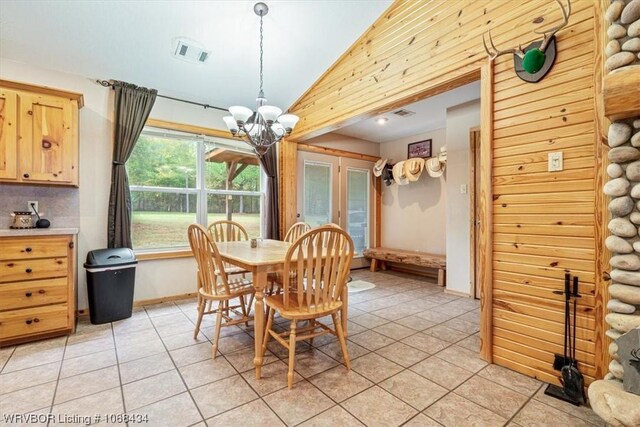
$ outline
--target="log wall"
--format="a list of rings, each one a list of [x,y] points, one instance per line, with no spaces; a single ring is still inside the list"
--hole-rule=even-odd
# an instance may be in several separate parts
[[[558,53],[554,69],[538,84],[525,83],[514,74],[512,58],[503,55],[489,68],[491,103],[483,113],[483,145],[488,137],[491,150],[488,156],[491,193],[489,243],[487,283],[482,284],[490,297],[490,346],[483,354],[494,362],[549,382],[557,382],[557,372],[552,371],[553,353],[562,353],[564,309],[562,298],[551,291],[562,288],[565,268],[579,276],[585,296],[578,306],[578,358],[588,382],[603,375],[602,283],[595,266],[600,262],[597,240],[602,233],[602,197],[597,195],[596,180],[603,170],[596,160],[601,155],[597,128],[600,113],[596,110],[594,74],[599,58],[594,17],[598,7],[590,0],[573,0],[570,24],[558,33]],[[550,27],[561,20],[560,10],[553,0],[534,0],[523,2],[497,0],[471,1],[426,0],[422,1],[397,1],[290,109],[302,118],[292,139],[299,141],[448,89],[478,78],[487,58],[482,46],[482,34],[490,29],[497,46],[506,48],[540,39],[532,30]],[[547,173],[547,154],[554,151],[563,151],[564,171]]]

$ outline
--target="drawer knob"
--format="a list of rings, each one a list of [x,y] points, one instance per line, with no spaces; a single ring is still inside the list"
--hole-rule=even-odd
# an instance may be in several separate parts
[[[31,176],[27,173],[24,173],[23,176],[24,178],[28,178]]]
[[[28,253],[32,252],[32,248],[30,247],[28,247],[24,250]]]
[[[26,271],[26,273],[32,273],[32,269],[30,268],[28,268],[24,271]]]
[[[40,294],[45,294],[45,290],[42,289],[40,290],[39,291]]]
[[[33,318],[35,319],[28,319],[24,322],[28,325],[32,324],[33,323],[38,323],[40,320],[37,318]]]
[[[26,297],[30,297],[32,296],[32,292],[26,292],[25,295]]]

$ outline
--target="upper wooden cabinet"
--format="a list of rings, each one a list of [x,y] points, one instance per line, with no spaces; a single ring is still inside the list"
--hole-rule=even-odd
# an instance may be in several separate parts
[[[0,180],[6,180],[15,181],[17,177],[17,172],[18,168],[17,161],[17,94],[10,90],[0,89]]]
[[[66,185],[78,186],[79,139],[78,134],[78,111],[82,104],[82,95],[75,93],[2,80],[0,80],[0,182]]]

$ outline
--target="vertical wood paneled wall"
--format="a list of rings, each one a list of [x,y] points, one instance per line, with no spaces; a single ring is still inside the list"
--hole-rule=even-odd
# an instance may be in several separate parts
[[[596,123],[594,72],[598,49],[594,37],[594,1],[573,0],[570,25],[558,33],[558,54],[553,71],[538,84],[525,83],[514,74],[512,58],[504,56],[497,59],[493,68],[491,121],[483,124],[483,135],[492,135],[491,166],[493,192],[491,248],[491,298],[492,342],[490,346],[493,362],[550,382],[557,382],[557,374],[551,367],[554,353],[562,353],[564,312],[563,298],[551,292],[563,286],[564,270],[569,269],[580,278],[583,297],[578,304],[577,355],[588,382],[602,375],[603,332],[599,297],[600,279],[596,275],[597,247],[596,236],[601,234],[596,205],[603,200],[597,196]],[[532,30],[550,27],[562,19],[557,5],[553,0],[509,1],[425,0],[395,2],[383,15],[290,109],[302,117],[293,139],[298,141],[448,89],[478,77],[480,69],[487,61],[482,45],[482,34],[490,29],[497,47],[505,48],[528,43],[539,38]],[[554,151],[563,151],[564,171],[547,173],[547,154]]]

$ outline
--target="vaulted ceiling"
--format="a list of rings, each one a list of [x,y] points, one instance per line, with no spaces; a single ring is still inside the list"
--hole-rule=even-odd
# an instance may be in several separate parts
[[[253,13],[253,1],[25,1],[5,0],[0,3],[0,56],[18,61],[93,78],[125,80],[139,85],[156,88],[163,94],[181,97],[222,107],[239,104],[253,106],[258,89],[258,51],[259,18]],[[264,19],[265,70],[264,75],[265,94],[270,103],[286,109],[328,69],[389,5],[391,0],[344,1],[320,0],[269,1],[270,12]],[[212,54],[205,64],[187,63],[171,56],[175,37],[186,37],[202,44]]]

